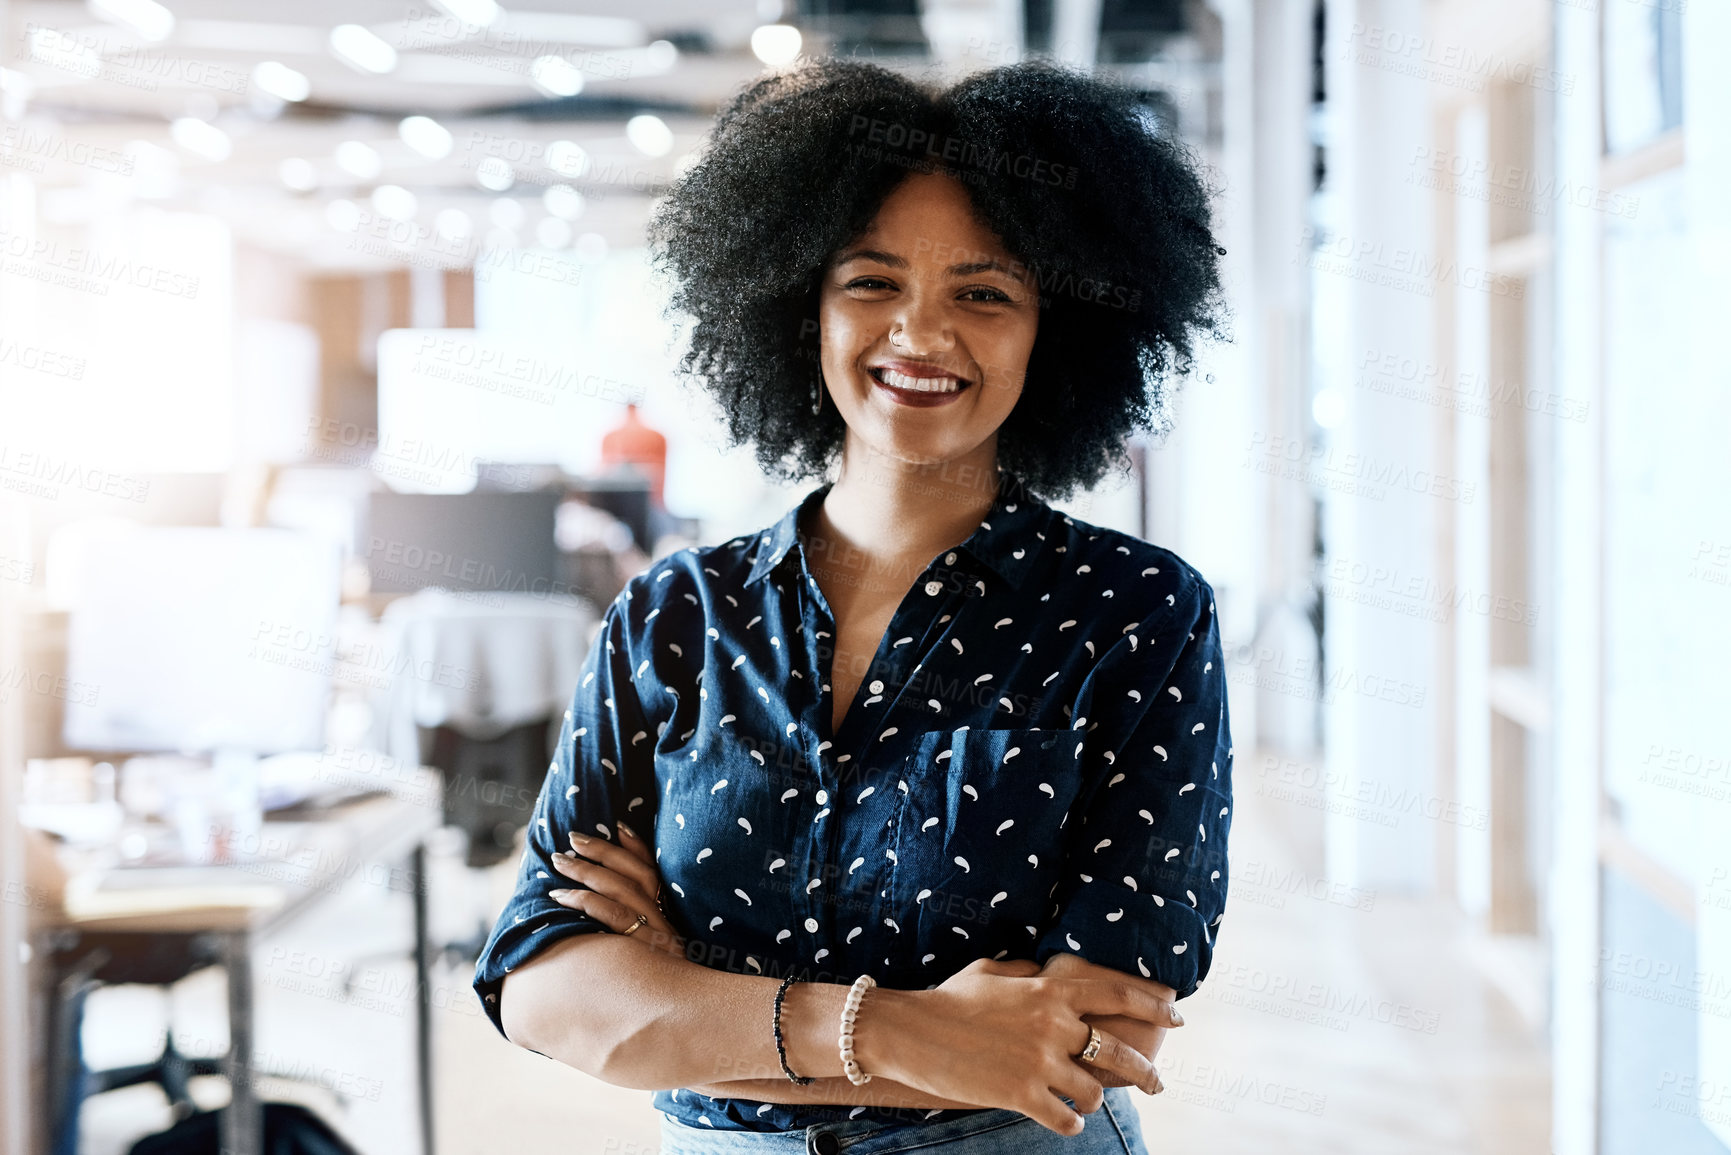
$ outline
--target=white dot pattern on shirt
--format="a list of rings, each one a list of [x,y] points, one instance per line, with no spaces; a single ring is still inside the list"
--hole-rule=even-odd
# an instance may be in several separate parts
[[[933,986],[975,957],[1038,957],[1063,949],[1188,990],[1205,974],[1225,900],[1231,758],[1221,649],[1207,583],[1171,553],[1024,500],[994,510],[969,541],[970,558],[955,549],[903,599],[840,733],[827,736],[830,689],[815,650],[834,634],[809,581],[784,585],[774,573],[800,562],[794,508],[766,534],[672,554],[632,580],[608,609],[537,805],[517,887],[478,964],[476,986],[495,1015],[497,978],[561,935],[599,928],[594,919],[545,898],[549,888],[574,885],[546,869],[566,827],[611,839],[618,824],[653,838],[670,918],[745,973],[778,975],[797,965],[842,975],[870,969],[884,985]],[[747,1104],[684,1094],[657,1105],[696,1103],[723,1127],[740,1121]],[[750,1104],[753,1118],[791,1127],[801,1114],[790,1107]]]

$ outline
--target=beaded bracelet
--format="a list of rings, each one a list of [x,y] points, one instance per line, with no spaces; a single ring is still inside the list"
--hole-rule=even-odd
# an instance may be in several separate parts
[[[810,1084],[816,1078],[809,1076],[803,1077],[795,1075],[788,1064],[780,1021],[783,1000],[786,990],[797,978],[795,973],[790,972],[783,980],[775,996],[772,1024],[778,1056],[782,1070],[793,1083],[800,1085]]]
[[[873,1076],[863,1072],[855,1057],[853,1047],[853,1033],[858,1012],[866,990],[876,985],[875,980],[868,974],[861,974],[850,988],[841,1018],[840,1031],[840,1056],[848,1079],[854,1086],[863,1086],[870,1082]]]

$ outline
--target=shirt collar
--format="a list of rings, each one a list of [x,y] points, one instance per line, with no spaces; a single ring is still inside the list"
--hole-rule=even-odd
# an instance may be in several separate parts
[[[976,531],[956,548],[969,554],[1005,580],[1013,588],[1019,589],[1047,543],[1039,535],[1051,521],[1052,509],[1026,489],[1018,475],[1000,468],[1000,484],[992,504]],[[814,510],[834,484],[827,481],[809,492],[776,522],[758,533],[758,549],[745,584],[749,587],[776,569],[799,544],[799,525],[808,510]]]

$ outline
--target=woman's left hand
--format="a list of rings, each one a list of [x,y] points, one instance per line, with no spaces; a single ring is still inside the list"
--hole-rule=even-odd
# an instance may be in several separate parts
[[[621,823],[619,843],[569,832],[572,850],[553,853],[552,864],[561,874],[587,888],[555,889],[547,892],[554,901],[592,916],[615,932],[627,931],[641,917],[648,919],[632,936],[654,948],[684,959],[686,950],[684,941],[673,928],[659,902],[661,883],[651,850]]]

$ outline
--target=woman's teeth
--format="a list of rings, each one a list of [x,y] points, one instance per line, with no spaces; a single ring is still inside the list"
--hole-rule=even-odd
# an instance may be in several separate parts
[[[893,387],[911,391],[948,393],[957,391],[961,386],[961,382],[956,377],[913,377],[891,370],[879,370],[878,376],[884,383]]]

